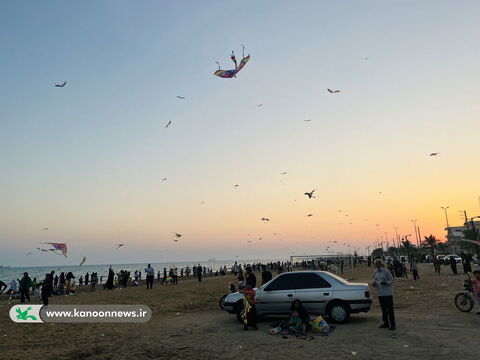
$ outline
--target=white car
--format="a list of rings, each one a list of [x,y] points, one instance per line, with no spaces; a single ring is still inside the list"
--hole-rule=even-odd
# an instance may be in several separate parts
[[[444,259],[444,261],[450,263],[450,257],[452,257],[452,255],[454,259],[457,264],[462,262],[462,261],[461,257],[457,255],[452,254],[450,255],[446,255]]]
[[[367,283],[352,283],[332,273],[324,271],[299,271],[283,273],[256,289],[256,308],[258,315],[288,315],[293,301],[297,299],[301,301],[309,314],[320,315],[326,314],[333,322],[344,323],[348,321],[351,313],[369,312],[372,301]],[[232,314],[236,314],[237,318],[241,321],[243,310],[243,293],[236,292],[224,296],[220,301],[221,308]]]

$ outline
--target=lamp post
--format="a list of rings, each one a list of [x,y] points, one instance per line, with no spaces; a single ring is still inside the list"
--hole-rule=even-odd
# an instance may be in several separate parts
[[[414,229],[416,238],[417,246],[419,246],[419,239],[417,235],[417,227],[416,223],[417,219],[413,220],[410,221],[413,222],[414,226]]]
[[[448,218],[447,209],[449,209],[449,206],[443,207],[442,205],[441,209],[443,209],[445,213],[446,222],[447,228],[449,227],[449,223]]]

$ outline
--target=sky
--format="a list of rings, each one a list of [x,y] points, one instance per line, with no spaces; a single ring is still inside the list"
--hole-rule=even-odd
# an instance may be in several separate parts
[[[377,241],[392,240],[397,226],[399,235],[414,234],[412,219],[417,219],[422,236],[431,234],[444,239],[445,215],[440,206],[448,206],[449,225],[462,225],[463,209],[471,217],[480,215],[478,158],[480,126],[480,49],[478,45],[480,4],[476,1],[224,1],[24,1],[0,2],[0,204],[0,266],[78,264],[85,255],[89,264],[247,258],[285,258],[291,255],[323,254],[329,251],[347,251],[346,243],[362,252]],[[252,59],[234,80],[212,76],[219,62],[224,69],[232,69],[231,50],[241,59],[242,43]],[[68,258],[34,250],[45,242],[66,242],[70,250]],[[308,199],[303,193],[315,189],[316,198]],[[179,242],[172,242],[174,232],[182,234]],[[68,81],[63,89],[53,84]],[[331,95],[326,88],[342,90]]]

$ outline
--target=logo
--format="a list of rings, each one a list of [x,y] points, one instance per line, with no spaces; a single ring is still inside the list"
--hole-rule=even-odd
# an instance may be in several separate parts
[[[21,323],[41,323],[43,322],[40,317],[40,310],[42,307],[42,305],[14,305],[10,310],[10,317],[14,322]]]

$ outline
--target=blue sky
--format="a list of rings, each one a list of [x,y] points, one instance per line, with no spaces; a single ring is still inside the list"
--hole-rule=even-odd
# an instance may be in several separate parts
[[[53,258],[36,252],[31,260],[23,255],[43,241],[67,241],[72,253],[71,263],[86,254],[92,262],[108,262],[112,244],[122,241],[145,251],[125,252],[122,262],[181,260],[215,257],[285,255],[323,251],[326,240],[336,238],[366,246],[384,232],[374,227],[341,228],[334,212],[337,207],[349,209],[358,219],[370,218],[392,233],[391,226],[409,227],[409,217],[421,217],[425,231],[442,237],[443,217],[437,207],[447,202],[456,210],[478,210],[478,170],[466,178],[456,174],[469,172],[472,166],[465,154],[478,154],[479,75],[478,18],[480,4],[474,1],[240,1],[81,1],[17,1],[0,3],[0,43],[3,49],[0,70],[0,200],[0,264],[50,263]],[[256,223],[260,216],[275,217],[284,244],[273,242],[246,247],[246,234],[266,235],[266,230]],[[233,49],[240,59],[242,43],[252,58],[236,79],[220,79],[213,76],[218,60],[225,69],[232,66],[228,56]],[[317,187],[323,189],[322,201],[301,204],[303,192]],[[184,243],[175,247],[170,238],[172,232],[186,233]],[[306,225],[303,213],[316,211],[316,220]],[[391,197],[382,202],[372,198],[380,189]],[[424,155],[437,150],[443,156],[433,162]],[[243,194],[232,193],[232,185],[241,182]],[[326,87],[342,89],[341,94],[329,96]],[[288,180],[277,177],[282,170],[289,170]],[[55,88],[53,83],[67,81],[66,88]],[[37,230],[49,226],[48,235]],[[158,259],[147,250],[158,251]],[[183,102],[176,95],[187,96]]]

